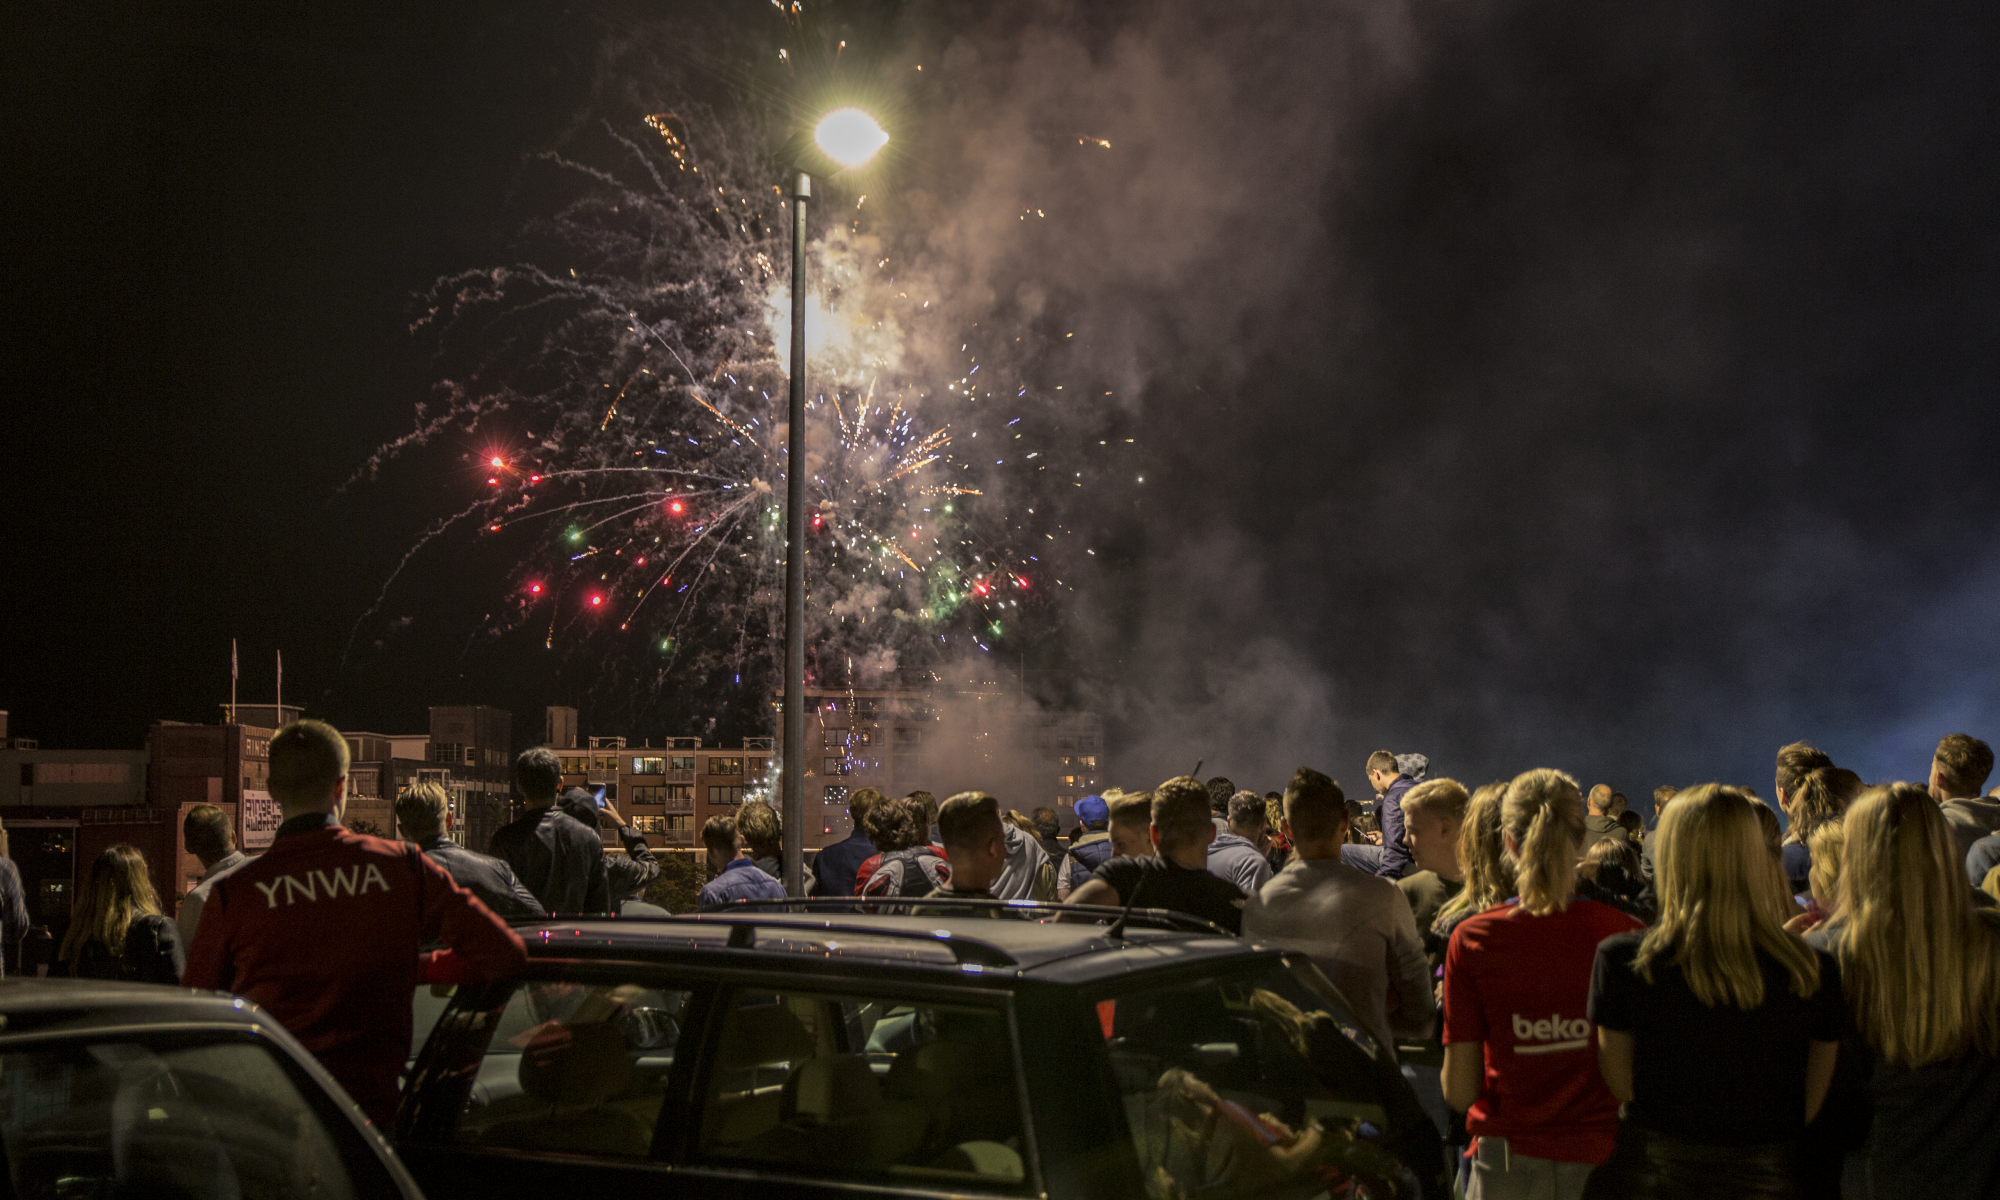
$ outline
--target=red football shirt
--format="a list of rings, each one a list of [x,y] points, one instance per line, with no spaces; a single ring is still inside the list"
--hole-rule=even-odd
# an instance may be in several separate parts
[[[1605,937],[1645,927],[1633,917],[1593,901],[1574,896],[1562,912],[1533,917],[1512,902],[1464,920],[1453,933],[1446,955],[1443,1006],[1445,1043],[1484,1042],[1484,1078],[1481,1093],[1466,1115],[1471,1134],[1507,1138],[1513,1151],[1537,1158],[1599,1165],[1611,1156],[1618,1126],[1618,1103],[1599,1075],[1595,1031],[1585,1015],[1597,946]]]

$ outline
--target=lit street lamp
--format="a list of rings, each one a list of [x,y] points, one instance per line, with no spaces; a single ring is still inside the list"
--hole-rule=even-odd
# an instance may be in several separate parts
[[[827,175],[868,162],[888,141],[888,135],[871,116],[853,107],[831,112],[817,124],[809,141],[802,133],[787,143],[785,159],[793,171],[793,226],[787,489],[786,655],[783,712],[782,814],[786,832],[782,882],[789,895],[803,896],[805,808],[804,779],[804,625],[806,461],[805,408],[806,305],[805,252],[807,206],[812,173]]]

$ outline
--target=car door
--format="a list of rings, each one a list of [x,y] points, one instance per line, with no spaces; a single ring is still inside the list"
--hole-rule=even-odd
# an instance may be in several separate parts
[[[1123,1129],[1124,1171],[1151,1197],[1198,1195],[1218,1200],[1449,1195],[1442,1142],[1387,1049],[1369,1038],[1333,989],[1308,961],[1259,956],[1192,969],[1143,974],[1084,991],[1080,1018],[1089,1028],[1114,1106],[1104,1124]]]
[[[658,1176],[645,1186],[657,1195],[676,1192],[660,1147],[661,1131],[683,1119],[686,1089],[683,1039],[699,1040],[714,985],[697,972],[652,963],[533,961],[524,975],[499,984],[461,988],[432,1031],[405,1089],[398,1120],[398,1155],[432,1200],[524,1194],[562,1194],[632,1186],[635,1173]]]

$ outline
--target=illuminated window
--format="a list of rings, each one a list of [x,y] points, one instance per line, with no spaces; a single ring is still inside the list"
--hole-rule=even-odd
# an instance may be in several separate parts
[[[663,774],[665,770],[665,759],[660,757],[634,757],[632,761],[632,774]]]
[[[741,775],[743,771],[743,760],[738,757],[709,757],[707,767],[707,775]]]

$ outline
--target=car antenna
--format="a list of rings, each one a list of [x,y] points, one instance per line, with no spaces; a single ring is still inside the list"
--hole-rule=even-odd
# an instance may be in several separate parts
[[[1198,759],[1196,764],[1189,774],[1193,778],[1198,778],[1200,770],[1206,759]]]
[[[1147,877],[1143,872],[1134,885],[1130,898],[1117,921],[1107,931],[1107,937],[1123,940],[1125,928]]]

